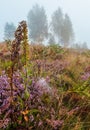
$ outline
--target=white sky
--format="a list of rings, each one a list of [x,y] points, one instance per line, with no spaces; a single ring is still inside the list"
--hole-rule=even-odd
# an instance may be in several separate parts
[[[51,14],[59,7],[61,7],[64,13],[68,13],[68,14],[70,17],[73,24],[74,31],[75,33],[75,37],[76,41],[80,41],[82,42],[86,41],[87,42],[89,47],[90,47],[90,0],[0,0],[0,41],[3,40],[4,27],[6,22],[12,22],[16,25],[22,20],[27,19],[27,15],[29,11],[35,3],[37,3],[41,5],[45,8],[47,16],[50,18]]]

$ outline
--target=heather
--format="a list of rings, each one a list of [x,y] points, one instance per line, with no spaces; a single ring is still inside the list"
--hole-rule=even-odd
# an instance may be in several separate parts
[[[21,21],[15,33],[15,39],[12,41],[6,41],[6,47],[0,50],[0,90],[0,129],[3,130],[43,130],[89,130],[90,126],[90,58],[90,54],[89,50],[85,50],[81,51],[75,49],[63,48],[57,44],[51,45],[36,44],[32,45],[28,43],[27,25],[25,21]]]

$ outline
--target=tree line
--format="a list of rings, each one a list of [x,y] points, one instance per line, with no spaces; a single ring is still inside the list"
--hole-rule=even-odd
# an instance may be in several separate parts
[[[50,44],[53,44],[58,43],[60,45],[66,46],[65,47],[70,45],[70,44],[74,39],[74,32],[71,20],[68,14],[63,14],[63,13],[60,7],[55,10],[51,16],[51,20],[49,22],[48,20],[48,16],[47,18],[46,12],[43,6],[39,6],[38,4],[35,4],[29,12],[28,11],[27,19],[29,34],[29,36],[31,43],[42,43],[46,41]],[[5,24],[4,33],[4,39],[7,40],[7,39],[12,40],[14,37],[14,33],[16,29],[15,25],[12,23],[7,23]]]

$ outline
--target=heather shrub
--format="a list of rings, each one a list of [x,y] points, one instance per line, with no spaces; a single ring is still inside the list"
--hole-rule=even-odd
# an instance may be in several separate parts
[[[89,103],[90,97],[90,60],[85,51],[81,53],[77,51],[70,49],[62,48],[58,45],[52,45],[48,46],[40,45],[29,45],[28,40],[28,32],[26,22],[22,20],[19,25],[15,33],[15,37],[14,41],[7,41],[7,48],[3,49],[5,52],[3,55],[0,53],[0,82],[0,129],[11,130],[51,130],[89,130],[90,124],[90,101]]]
[[[36,128],[37,126],[38,129],[42,127],[43,128],[44,128],[47,122],[47,120],[51,120],[51,115],[52,117],[51,111],[51,109],[53,113],[54,112],[57,106],[59,101],[58,98],[59,98],[56,91],[52,93],[51,91],[52,91],[51,89],[46,82],[44,84],[44,79],[42,79],[36,82],[33,79],[31,86],[28,86],[28,90],[30,94],[31,95],[27,98],[26,99],[25,93],[25,89],[23,85],[23,80],[17,72],[14,76],[13,81],[14,85],[13,92],[13,101],[14,101],[12,105],[13,105],[13,108],[11,108],[10,94],[10,85],[8,82],[9,79],[4,75],[0,77],[1,87],[2,85],[0,93],[1,97],[0,110],[0,122],[4,122],[3,123],[0,127],[1,128],[7,128],[10,123],[11,125],[11,120],[10,115],[12,112],[13,110],[13,116],[12,123],[14,128],[16,123],[16,127],[19,125],[25,125],[23,126],[28,127],[30,126],[34,128]],[[6,120],[8,120],[7,124],[4,124]],[[48,125],[47,127],[52,127]],[[52,100],[54,101],[56,102],[52,102]],[[43,80],[42,82],[40,81]],[[53,106],[53,111],[52,109]],[[7,91],[8,89],[8,93]],[[15,121],[15,125],[14,123]],[[28,126],[27,125],[28,122]]]
[[[66,52],[65,51],[63,48],[56,44],[54,45],[46,46],[42,44],[34,44],[36,45],[32,45],[31,49],[30,47],[31,55],[31,59],[35,60],[38,59],[43,59],[43,60],[48,58],[49,59],[54,59],[52,60],[58,59],[62,59],[62,55]]]

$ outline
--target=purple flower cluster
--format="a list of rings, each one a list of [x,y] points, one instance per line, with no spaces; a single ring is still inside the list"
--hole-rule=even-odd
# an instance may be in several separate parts
[[[81,77],[82,81],[83,79],[84,81],[89,79],[90,77],[90,73],[88,72],[84,73]]]
[[[14,120],[18,124],[21,122],[21,123],[26,120],[28,120],[28,122],[31,126],[31,123],[35,129],[37,127],[43,129],[46,122],[47,123],[49,128],[49,126],[55,129],[59,127],[64,123],[60,120],[56,119],[52,121],[52,117],[53,119],[55,115],[55,112],[54,107],[52,112],[52,107],[49,106],[53,106],[54,102],[54,100],[57,101],[55,100],[59,101],[57,97],[57,92],[52,89],[49,85],[48,80],[49,82],[49,78],[47,77],[46,79],[44,78],[33,79],[31,85],[27,84],[27,91],[29,94],[28,98],[25,98],[25,94],[26,92],[24,86],[24,81],[19,74],[20,73],[14,73],[13,78],[13,99],[14,103],[12,108],[11,105],[11,88],[9,82],[10,79],[4,74],[3,76],[0,76],[0,113],[0,122],[2,122],[0,128],[4,128],[3,129],[9,125],[11,120],[10,118],[11,113],[13,113],[13,117],[14,117],[12,122],[14,123]],[[18,117],[22,117],[23,117],[20,122],[18,119]],[[46,116],[47,114],[48,118],[44,116]],[[22,120],[23,118],[25,119],[23,120]],[[27,110],[27,115],[26,113]],[[53,99],[53,103],[52,101]]]
[[[10,85],[9,85],[7,76],[3,75],[5,76],[0,76],[0,111],[3,112],[10,106],[10,101],[9,103],[10,99]]]
[[[2,127],[6,126],[5,123],[7,119],[8,121],[11,112],[12,112],[13,109],[13,113],[15,109],[14,107],[12,110],[11,105],[11,88],[9,82],[10,79],[5,75],[1,76],[0,77],[0,122],[2,122],[3,120]],[[13,77],[13,87],[14,85],[13,90],[13,100],[17,100],[16,99],[18,95],[21,96],[24,91],[23,83],[22,85],[21,82],[21,78],[20,80],[19,76],[15,75]]]
[[[41,78],[36,81],[35,78],[32,82],[31,86],[28,87],[29,92],[30,94],[30,98],[31,102],[33,102],[35,104],[36,101],[36,105],[38,103],[41,103],[41,97],[45,94],[49,94],[50,96],[51,92],[51,88],[46,80],[47,79]]]
[[[89,79],[90,77],[90,67],[87,67],[84,72],[82,76],[81,77],[82,81],[83,79],[84,81]]]
[[[62,120],[48,120],[47,118],[47,123],[51,125],[52,127],[53,129],[54,127],[54,130],[60,129],[60,125],[61,127],[64,121]]]

